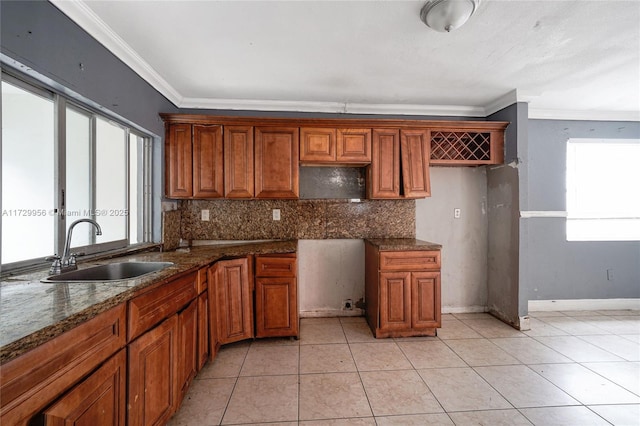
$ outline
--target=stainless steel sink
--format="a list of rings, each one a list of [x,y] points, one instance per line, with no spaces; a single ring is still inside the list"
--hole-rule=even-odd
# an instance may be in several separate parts
[[[170,262],[120,262],[66,272],[58,275],[50,276],[40,281],[43,282],[77,282],[114,281],[135,278],[154,272],[158,271],[174,264]]]

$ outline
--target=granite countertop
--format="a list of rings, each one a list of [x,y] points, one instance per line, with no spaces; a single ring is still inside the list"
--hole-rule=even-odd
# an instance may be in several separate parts
[[[421,240],[408,238],[385,238],[381,239],[366,239],[365,241],[370,243],[376,247],[380,251],[420,251],[439,250],[443,247],[439,244]]]
[[[3,278],[0,282],[0,365],[5,363],[113,307],[130,299],[151,288],[173,279],[180,275],[194,271],[224,257],[236,257],[251,254],[292,253],[297,251],[297,240],[283,241],[257,242],[228,245],[212,245],[191,247],[188,252],[144,252],[101,261],[93,261],[79,264],[79,269],[104,264],[126,261],[140,261],[171,262],[175,265],[135,279],[106,282],[43,283],[39,281],[48,276],[47,270]]]

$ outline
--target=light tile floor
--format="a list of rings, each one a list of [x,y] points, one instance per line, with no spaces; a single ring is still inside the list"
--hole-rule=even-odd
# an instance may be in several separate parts
[[[269,424],[274,425],[492,425],[640,425],[640,311],[591,311],[587,312],[531,312],[531,331],[519,332],[487,314],[443,314],[443,325],[434,338],[374,339],[363,318],[332,318],[302,319],[300,340],[272,339],[241,342],[223,347],[214,361],[205,366],[193,382],[180,410],[169,425]]]

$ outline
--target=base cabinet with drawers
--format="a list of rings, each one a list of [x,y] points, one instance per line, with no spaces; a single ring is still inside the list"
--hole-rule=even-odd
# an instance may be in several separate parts
[[[397,247],[386,242],[378,246],[374,240],[365,242],[365,284],[366,318],[375,338],[389,337],[434,336],[441,325],[441,311],[440,250],[438,245],[427,245],[428,250],[421,250],[426,246],[421,244],[412,246],[410,242],[396,242]]]
[[[296,266],[296,255],[263,255],[255,257],[255,285],[256,337],[297,337],[299,328],[298,314]]]

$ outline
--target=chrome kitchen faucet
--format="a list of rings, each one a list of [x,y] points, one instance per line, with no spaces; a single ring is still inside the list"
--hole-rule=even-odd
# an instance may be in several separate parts
[[[51,260],[53,261],[48,274],[55,275],[60,274],[60,273],[77,269],[76,258],[78,255],[82,255],[82,253],[69,253],[72,236],[72,232],[75,226],[80,223],[85,222],[89,223],[95,226],[97,230],[96,235],[102,235],[102,231],[100,225],[92,219],[85,218],[74,221],[68,229],[64,251],[62,257],[56,256],[46,258],[46,260]]]

